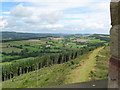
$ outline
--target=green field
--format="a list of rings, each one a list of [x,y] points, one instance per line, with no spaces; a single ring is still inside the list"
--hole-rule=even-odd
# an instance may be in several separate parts
[[[106,42],[99,39],[95,39],[88,41],[85,43],[81,45],[77,45],[76,43],[69,41],[61,41],[64,39],[62,39],[58,41],[54,40],[42,39],[40,41],[36,41],[36,39],[32,40],[34,41],[29,40],[23,41],[14,41],[2,43],[2,48],[3,46],[2,50],[3,54],[3,61],[8,61],[8,60],[10,61],[12,59],[18,59],[15,57],[21,57],[20,53],[23,51],[25,51],[27,53],[42,52],[42,51],[51,52],[57,52],[61,51],[60,52],[65,50],[66,49],[70,49],[70,48],[74,49],[83,47],[87,46],[86,43],[104,43]],[[47,45],[50,45],[48,48]],[[76,39],[75,36],[74,39]],[[16,54],[16,55],[14,54],[15,52]],[[14,55],[9,55],[12,54]]]
[[[7,48],[3,48],[2,51],[6,53],[19,52],[17,53],[21,52],[22,49],[14,48],[15,47],[11,47]]]
[[[2,75],[3,87],[8,88],[21,88],[42,87],[72,83],[80,82],[99,79],[107,78],[107,69],[109,69],[103,65],[105,64],[100,64],[104,62],[107,64],[107,59],[109,56],[109,48],[108,50],[109,44],[109,38],[103,37],[100,36],[102,35],[86,35],[76,34],[74,35],[56,35],[58,36],[52,35],[43,37],[29,38],[25,39],[23,38],[7,40],[3,40],[2,46],[2,55],[1,53],[2,58],[2,62],[0,62],[0,65],[2,65]],[[84,73],[80,76],[79,73]],[[105,60],[103,61],[100,60]]]
[[[109,62],[108,61],[108,58],[107,60],[109,53],[109,47],[104,47],[100,49],[97,49],[89,53],[79,57],[66,63],[62,64],[58,64],[38,70],[25,74],[15,77],[14,78],[3,82],[3,88],[29,88],[44,87],[60,85],[68,83],[73,83],[85,81],[94,80],[93,77],[90,72],[94,69],[93,68],[96,70],[97,69],[101,69],[100,67],[85,65],[84,67],[82,63],[84,62],[84,63],[88,64],[88,61],[85,60],[88,59],[89,55],[90,56],[90,60],[89,62],[93,63],[92,57],[93,58],[95,58],[94,63],[98,64],[98,59],[96,58],[95,57],[101,54],[104,55],[105,61]],[[102,75],[100,76],[102,77],[98,77],[95,79],[103,79],[107,78],[107,74],[103,75],[104,74],[99,74],[101,73],[104,73],[104,70],[106,71],[108,71],[108,69],[106,68],[103,70],[101,70],[101,72],[98,74],[98,72],[95,74]],[[83,72],[82,73],[86,79],[84,81],[82,77],[81,77],[79,72]],[[104,67],[104,65],[101,65],[101,67]],[[92,56],[90,55],[93,55],[94,52],[94,56]],[[89,71],[89,67],[91,67],[90,69]],[[72,76],[76,75],[75,76],[75,77]]]
[[[94,39],[92,40],[86,41],[89,42],[93,43],[100,42],[106,42],[99,39]]]
[[[0,63],[0,64],[4,65],[9,64],[19,63],[27,60],[31,60],[35,58],[33,57],[29,57],[27,58],[19,59],[11,61],[12,62],[8,62]]]

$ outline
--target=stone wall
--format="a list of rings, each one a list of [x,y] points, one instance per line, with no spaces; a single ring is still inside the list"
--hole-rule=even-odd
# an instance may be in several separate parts
[[[112,0],[110,5],[111,9],[110,7],[111,13],[111,23],[112,27],[110,31],[111,40],[110,45],[111,45],[110,47],[111,51],[111,55],[109,67],[109,83],[108,87],[111,88],[119,88],[119,90],[120,90],[120,0]]]

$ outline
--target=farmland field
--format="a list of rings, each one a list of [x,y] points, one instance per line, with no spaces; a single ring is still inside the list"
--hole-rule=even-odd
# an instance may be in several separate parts
[[[2,65],[2,79],[3,83],[10,82],[9,80],[12,79],[10,80],[15,81],[11,78],[14,78],[21,77],[21,75],[33,73],[34,72],[35,74],[36,70],[39,70],[43,74],[47,72],[46,69],[45,69],[45,72],[41,70],[44,68],[46,68],[52,67],[52,66],[56,68],[56,66],[63,68],[67,68],[66,66],[64,67],[64,64],[69,63],[69,62],[74,66],[74,60],[77,61],[75,60],[79,57],[84,60],[82,57],[85,55],[90,55],[87,53],[89,53],[95,50],[95,52],[93,52],[93,54],[99,51],[98,47],[99,48],[108,47],[109,45],[109,37],[107,37],[103,35],[88,35],[74,34],[72,35],[46,35],[43,37],[27,38],[11,39],[6,40],[8,39],[3,40],[2,47],[2,54],[1,52],[2,58],[2,62],[0,62],[0,65]],[[88,77],[89,73],[90,73],[91,77],[91,81],[93,79],[98,79],[99,77],[93,75],[100,73],[99,70],[103,70],[99,68],[102,67],[100,63],[99,64],[100,58],[104,58],[103,54],[102,56],[96,55],[97,56],[91,55],[90,56],[91,59],[86,60],[86,65],[89,66],[89,63],[92,63],[90,67],[92,68],[97,58],[96,72],[90,72],[91,71],[85,73]],[[91,60],[94,59],[94,63],[92,62],[88,61]],[[71,78],[72,74],[74,76],[73,72],[68,78]],[[47,81],[47,77],[44,77],[45,81]],[[75,81],[71,79],[69,79],[73,81],[70,82],[77,82]],[[87,71],[89,67],[86,67],[86,71]],[[104,78],[107,76],[100,76]],[[66,83],[70,81],[68,80],[67,80]],[[79,68],[75,70],[78,70],[79,72]],[[28,81],[26,78],[26,82]],[[75,68],[74,67],[70,66],[73,68]],[[51,83],[53,82],[51,81],[50,81]],[[56,84],[58,84],[57,81]],[[24,84],[23,87],[25,87]],[[78,59],[77,62],[79,61]],[[43,85],[46,86],[48,85]],[[25,86],[28,87],[30,86]]]

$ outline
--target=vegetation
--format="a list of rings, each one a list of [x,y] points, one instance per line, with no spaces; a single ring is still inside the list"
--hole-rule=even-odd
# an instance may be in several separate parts
[[[26,76],[26,73],[29,74],[43,69],[46,68],[57,66],[61,67],[62,69],[69,68],[69,66],[73,68],[73,69],[77,67],[73,65],[77,62],[77,64],[80,63],[76,59],[79,57],[84,60],[82,57],[90,52],[94,52],[92,51],[95,50],[99,47],[108,46],[109,44],[109,37],[105,35],[83,35],[79,34],[73,35],[57,35],[47,34],[43,35],[39,34],[26,34],[14,33],[15,34],[20,34],[21,36],[21,38],[18,37],[13,35],[13,37],[15,37],[18,39],[11,39],[7,38],[3,40],[2,46],[0,46],[3,49],[1,54],[2,58],[2,62],[0,62],[0,65],[2,65],[2,81],[6,82],[7,81],[10,79],[10,80],[13,78],[20,77],[25,74]],[[104,69],[106,70],[108,68],[101,66],[98,62],[98,65],[96,65],[96,68],[101,68],[101,70]],[[94,73],[96,72],[91,71],[91,72],[87,72],[87,77],[89,74],[90,73],[91,77],[94,77]],[[96,61],[95,57],[94,55],[89,56],[95,61]],[[98,60],[102,58],[100,56],[96,56],[96,57]],[[93,65],[93,63],[90,58],[91,64],[86,66],[88,66]],[[86,64],[90,63],[88,58]],[[30,35],[33,36],[35,37],[30,37]],[[45,72],[41,71],[39,71],[43,73]],[[62,74],[58,73],[61,75],[64,75]],[[47,77],[46,80],[44,81],[47,81]],[[9,33],[12,34],[14,34],[13,33]],[[59,83],[60,84],[64,82]],[[88,69],[87,67],[86,70]],[[64,66],[65,64],[65,68]]]
[[[67,75],[66,80],[65,79],[66,84],[74,83],[81,82],[89,81],[90,80],[89,73],[93,70],[96,63],[96,56],[99,54],[97,53],[103,49],[103,47],[102,47],[95,49],[95,50],[88,54],[87,54],[85,58],[82,58],[82,62],[78,64],[80,65],[76,68],[72,70],[71,70],[69,75]]]
[[[81,82],[83,81],[82,78],[80,75],[80,73],[81,71],[84,75],[84,78],[88,78],[85,80],[84,81],[88,81],[91,80],[92,76],[91,78],[91,73],[89,73],[90,72],[94,69],[92,68],[96,68],[95,66],[90,69],[89,72],[86,71],[89,67],[89,66],[83,64],[83,63],[87,63],[90,60],[90,62],[93,61],[92,59],[87,60],[89,56],[93,55],[94,52],[95,56],[94,54],[95,57],[100,54],[98,53],[104,54],[105,52],[103,51],[106,51],[106,53],[109,53],[108,48],[110,47],[104,47],[106,48],[102,47],[104,48],[100,48],[83,55],[78,57],[78,58],[72,60],[62,64],[56,64],[49,67],[45,67],[41,69],[24,74],[21,75],[13,78],[9,80],[4,81],[3,84],[3,88],[29,88],[44,87],[60,85],[68,83],[71,83]],[[109,56],[106,54],[103,56],[107,58]],[[84,70],[86,72],[87,72],[87,74],[84,74]],[[104,71],[101,71],[101,73],[104,73]],[[107,78],[107,75],[104,76]],[[103,77],[100,79],[104,79]],[[99,62],[95,63],[97,64]],[[108,69],[105,70],[108,71]],[[75,75],[74,77],[72,76]],[[95,60],[97,61],[97,59]],[[108,61],[107,59],[106,61]],[[71,81],[72,79],[72,82]]]
[[[108,61],[110,56],[110,52],[109,54],[110,50],[109,47],[104,47],[99,53],[96,57],[96,60],[97,62],[94,69],[90,72],[91,79],[93,80],[106,79],[108,76],[108,71],[109,61]]]

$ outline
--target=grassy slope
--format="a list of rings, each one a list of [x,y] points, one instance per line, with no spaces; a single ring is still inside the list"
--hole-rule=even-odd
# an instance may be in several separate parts
[[[90,73],[91,80],[96,80],[103,79],[107,78],[108,74],[108,70],[109,62],[110,53],[108,52],[110,52],[110,48],[108,47],[106,47],[102,49],[96,57],[96,62],[97,60],[95,67]]]
[[[94,67],[96,63],[96,58],[95,58],[97,55],[99,51],[103,49],[103,47],[99,48],[95,50],[90,54],[88,54],[90,55],[83,59],[84,62],[80,63],[79,67],[78,67],[75,69],[71,71],[70,70],[70,75],[68,75],[66,79],[66,83],[70,83],[81,82],[88,81],[89,79],[89,74],[92,69],[94,69]]]
[[[73,82],[71,83],[74,83],[84,81],[88,81],[89,77],[91,77],[91,75],[90,71],[92,71],[94,67],[95,69],[94,65],[96,61],[95,57],[98,55],[99,50],[101,50],[101,53],[103,53],[102,48],[99,48],[89,53],[79,57],[66,63],[62,64],[57,64],[50,67],[48,67],[35,71],[19,76],[9,80],[3,82],[3,88],[27,88],[42,87],[53,86],[69,83]],[[108,55],[103,56],[105,57]],[[79,74],[82,73],[81,75]],[[75,81],[74,79],[75,77]]]

